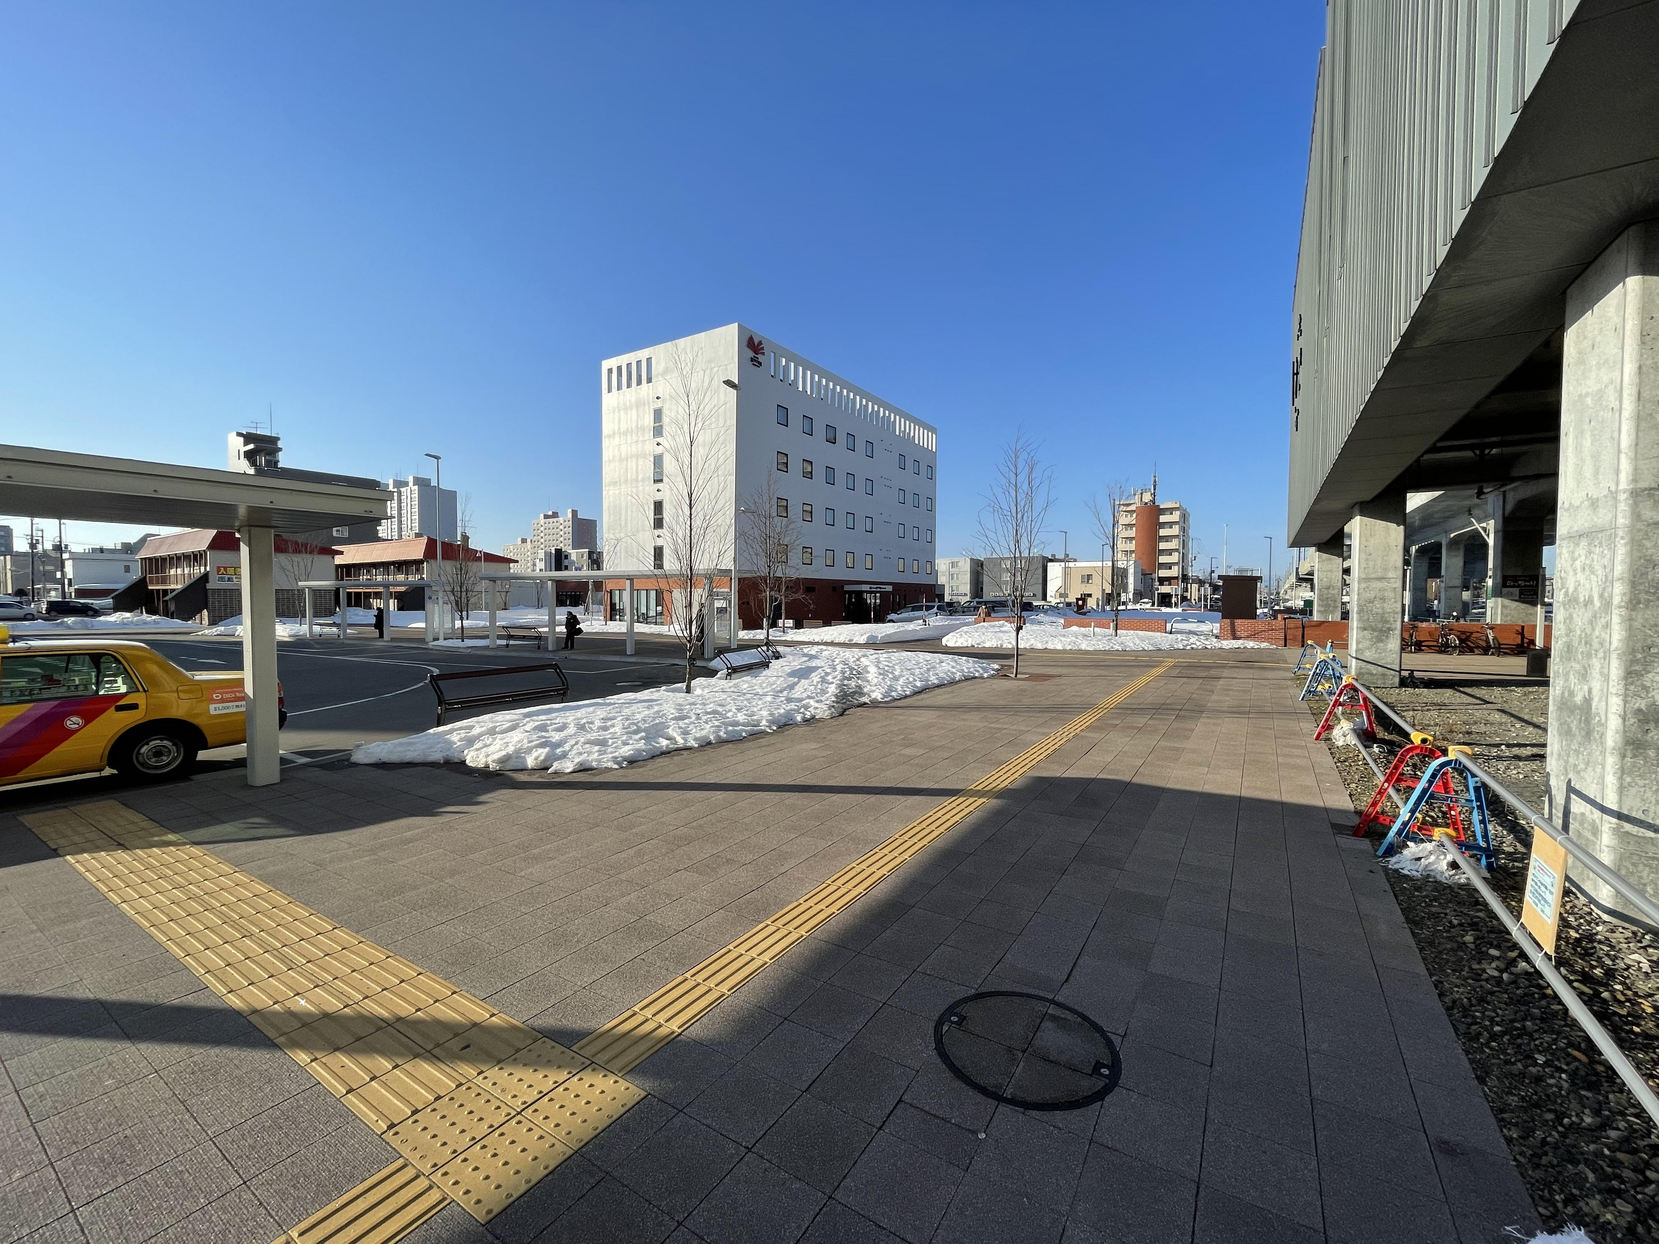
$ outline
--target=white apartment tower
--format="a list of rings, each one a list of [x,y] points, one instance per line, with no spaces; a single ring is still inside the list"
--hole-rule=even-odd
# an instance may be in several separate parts
[[[719,568],[730,564],[733,547],[741,548],[739,507],[771,490],[799,534],[788,554],[803,591],[789,616],[818,622],[879,619],[900,605],[936,598],[935,542],[937,485],[935,428],[741,323],[730,325],[603,360],[600,370],[605,550],[607,571],[662,568],[662,509],[675,503],[664,483],[686,414],[685,391],[709,413],[699,469],[711,472],[708,507],[719,515]],[[758,625],[760,605],[739,582],[743,625]],[[756,567],[739,565],[740,576]]]
[[[382,539],[395,540],[424,535],[450,541],[457,541],[457,494],[455,490],[438,488],[426,477],[413,476],[388,480],[386,486],[391,495],[388,507],[388,518],[379,524],[378,532]]]

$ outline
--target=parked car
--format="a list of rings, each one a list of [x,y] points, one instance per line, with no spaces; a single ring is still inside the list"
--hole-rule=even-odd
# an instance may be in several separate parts
[[[241,671],[191,673],[180,668],[143,643],[120,640],[12,639],[6,627],[0,624],[0,786],[41,779],[102,772],[107,766],[134,780],[153,781],[184,775],[193,767],[198,751],[246,742],[246,699]],[[287,716],[279,686],[278,722]]]
[[[45,601],[42,608],[43,615],[48,618],[89,617],[96,617],[100,615],[99,609],[91,602],[67,599],[59,599]]]
[[[0,622],[35,621],[41,620],[39,614],[31,607],[13,598],[0,598]]]
[[[887,615],[886,622],[891,623],[908,622],[939,617],[942,611],[941,606],[936,602],[924,602],[907,605]]]

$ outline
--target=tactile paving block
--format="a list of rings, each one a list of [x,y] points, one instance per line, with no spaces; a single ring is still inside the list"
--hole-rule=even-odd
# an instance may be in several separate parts
[[[524,1111],[535,1122],[571,1148],[578,1149],[645,1096],[643,1090],[602,1068],[590,1066],[571,1077]]]
[[[516,1109],[521,1109],[544,1096],[558,1085],[589,1065],[589,1061],[568,1049],[544,1038],[539,1038],[529,1046],[513,1055],[509,1060],[479,1074],[476,1083]]]
[[[471,1084],[462,1084],[418,1111],[385,1133],[385,1139],[416,1168],[428,1173],[435,1171],[482,1137],[507,1121],[513,1113],[510,1107],[483,1089]]]
[[[450,1201],[429,1179],[401,1160],[380,1171],[285,1234],[276,1244],[392,1244],[441,1211]]]
[[[722,1000],[727,994],[706,983],[683,975],[634,1006],[635,1010],[682,1033]]]
[[[676,1030],[631,1008],[612,1020],[575,1046],[576,1052],[620,1074],[624,1074],[678,1035]]]
[[[447,1163],[433,1177],[436,1184],[481,1223],[488,1222],[572,1154],[573,1150],[530,1121],[515,1116]]]

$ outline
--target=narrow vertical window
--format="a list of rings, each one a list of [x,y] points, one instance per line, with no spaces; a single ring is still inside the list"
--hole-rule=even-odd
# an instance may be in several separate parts
[[[625,365],[626,388],[633,388],[633,364],[630,362]]]
[[[776,513],[778,517],[785,518],[789,517],[789,503],[787,498],[779,497],[776,502]]]
[[[845,568],[850,570],[855,568],[855,554],[852,550],[845,553]]]
[[[652,411],[652,437],[660,440],[663,436],[663,411],[661,407],[654,407]]]
[[[789,420],[789,411],[787,407],[781,404],[777,406],[777,423],[781,426],[788,426]]]
[[[811,479],[814,475],[814,465],[812,461],[804,458],[801,461],[801,474],[804,479]]]
[[[645,360],[645,379],[648,384],[653,380],[653,360],[651,356],[647,356]]]
[[[660,453],[653,456],[652,462],[654,483],[662,483],[664,478],[664,456]]]
[[[907,469],[906,460],[906,456],[902,453],[898,455],[898,469],[902,472]]]
[[[835,484],[835,468],[831,465],[826,465],[826,485],[833,487]]]
[[[606,367],[606,392],[609,393],[613,392],[613,378],[614,368]]]
[[[778,451],[776,456],[777,462],[777,470],[788,473],[789,468],[789,456],[786,452]]]

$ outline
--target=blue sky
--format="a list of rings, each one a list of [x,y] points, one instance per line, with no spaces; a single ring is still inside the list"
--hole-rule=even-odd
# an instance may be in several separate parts
[[[1269,534],[1284,561],[1289,312],[1323,4],[861,4],[42,3],[13,0],[0,19],[0,441],[221,466],[226,432],[273,413],[287,465],[383,477],[422,469],[424,450],[443,453],[445,483],[471,494],[481,542],[498,547],[547,507],[599,512],[598,361],[605,356],[739,319],[940,427],[940,556],[968,548],[992,460],[1017,424],[1040,440],[1055,469],[1054,549],[1097,550],[1083,502],[1114,479],[1143,484],[1157,465],[1161,496],[1187,503],[1206,565],[1230,524],[1232,563],[1260,566]],[[104,531],[70,523],[71,543]]]

